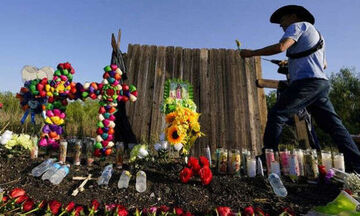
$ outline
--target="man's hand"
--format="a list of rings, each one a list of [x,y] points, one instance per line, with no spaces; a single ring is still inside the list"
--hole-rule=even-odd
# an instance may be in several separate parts
[[[241,57],[243,58],[250,57],[254,56],[254,51],[249,49],[241,49],[240,54]]]

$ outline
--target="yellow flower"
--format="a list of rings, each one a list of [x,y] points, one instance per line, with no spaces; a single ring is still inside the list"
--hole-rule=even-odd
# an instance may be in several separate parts
[[[173,125],[172,127],[171,125],[171,127],[167,129],[167,139],[171,144],[182,143],[183,140],[185,136],[183,133],[182,134],[178,127]]]
[[[177,115],[176,112],[172,112],[168,114],[167,114],[165,118],[167,124],[168,123],[172,123],[175,119]]]

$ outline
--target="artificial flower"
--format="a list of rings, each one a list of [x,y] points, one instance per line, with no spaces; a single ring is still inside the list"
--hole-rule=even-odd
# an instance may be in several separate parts
[[[254,210],[252,206],[249,206],[245,208],[244,211],[244,215],[247,216],[254,216]]]
[[[116,210],[117,216],[127,216],[129,213],[125,207],[121,205],[117,205]]]
[[[26,194],[21,196],[20,196],[15,199],[15,204],[20,204],[29,199],[29,198]]]
[[[202,166],[206,166],[209,167],[210,166],[209,161],[206,157],[202,156],[201,157],[200,155],[199,160]]]
[[[192,169],[185,167],[180,173],[180,178],[181,182],[186,183],[188,182],[193,175],[193,173]]]
[[[31,199],[29,199],[25,201],[22,205],[22,211],[24,212],[28,212],[32,210],[34,206],[34,201]]]
[[[215,209],[215,210],[218,216],[228,216],[232,215],[231,209],[228,207],[222,206],[220,206]]]
[[[200,163],[199,165],[199,161],[198,159],[194,157],[190,157],[188,160],[188,167],[190,167],[194,172],[195,173],[197,174],[201,168]]]
[[[169,128],[168,127],[167,134],[167,139],[171,144],[182,143],[185,136],[185,135],[181,133],[178,126],[174,125]]]
[[[166,123],[171,123],[175,120],[176,116],[176,112],[172,112],[168,114],[167,114],[165,118]]]
[[[13,199],[14,198],[15,198],[25,195],[26,192],[24,192],[26,191],[20,188],[15,188],[9,193],[9,197]]]
[[[207,185],[210,184],[211,181],[213,176],[212,173],[211,169],[207,166],[205,166],[201,168],[199,172],[200,177],[203,185]]]
[[[94,215],[98,210],[98,206],[99,208],[100,204],[96,199],[93,199],[91,203],[91,206],[89,210],[89,215]]]
[[[178,215],[179,216],[184,214],[184,213],[183,209],[182,209],[178,207],[174,207],[174,214]]]
[[[160,213],[165,213],[169,212],[170,208],[168,206],[164,205],[160,206],[159,209]]]
[[[59,202],[55,200],[53,200],[49,202],[48,205],[48,211],[49,211],[54,215],[58,214],[60,208],[62,204]]]
[[[83,206],[76,206],[74,210],[72,211],[71,216],[76,216],[85,215]]]

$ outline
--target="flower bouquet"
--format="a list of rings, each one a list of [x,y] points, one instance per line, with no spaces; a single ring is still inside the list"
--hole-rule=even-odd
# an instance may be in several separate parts
[[[165,131],[165,135],[168,142],[177,150],[182,149],[182,154],[187,156],[191,148],[197,139],[203,135],[200,130],[199,118],[200,114],[196,112],[196,105],[193,101],[192,85],[187,82],[181,81],[176,79],[174,80],[168,80],[165,85],[164,90],[164,101],[161,107],[161,111],[165,114],[165,120],[166,124]]]

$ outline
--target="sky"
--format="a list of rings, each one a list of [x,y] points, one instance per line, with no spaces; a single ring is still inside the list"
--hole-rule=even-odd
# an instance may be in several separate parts
[[[74,82],[96,81],[101,82],[102,68],[109,63],[112,49],[110,45],[111,34],[122,30],[121,50],[126,53],[128,44],[139,44],[173,46],[179,46],[185,48],[219,48],[236,49],[235,39],[241,40],[242,48],[256,49],[278,42],[284,32],[278,25],[269,23],[270,15],[278,8],[287,4],[296,4],[304,6],[316,17],[315,26],[325,38],[328,67],[326,71],[328,75],[338,71],[344,67],[354,67],[357,72],[360,67],[360,23],[360,0],[316,0],[292,1],[276,0],[99,0],[64,0],[60,1],[38,0],[1,0],[0,15],[0,92],[8,91],[16,92],[22,87],[21,71],[24,65],[31,65],[40,68],[46,66],[56,67],[57,63],[69,61],[76,70]],[[263,78],[270,79],[284,79],[285,77],[276,73],[277,67],[268,62],[262,61]],[[285,53],[267,57],[271,59],[286,59]]]

